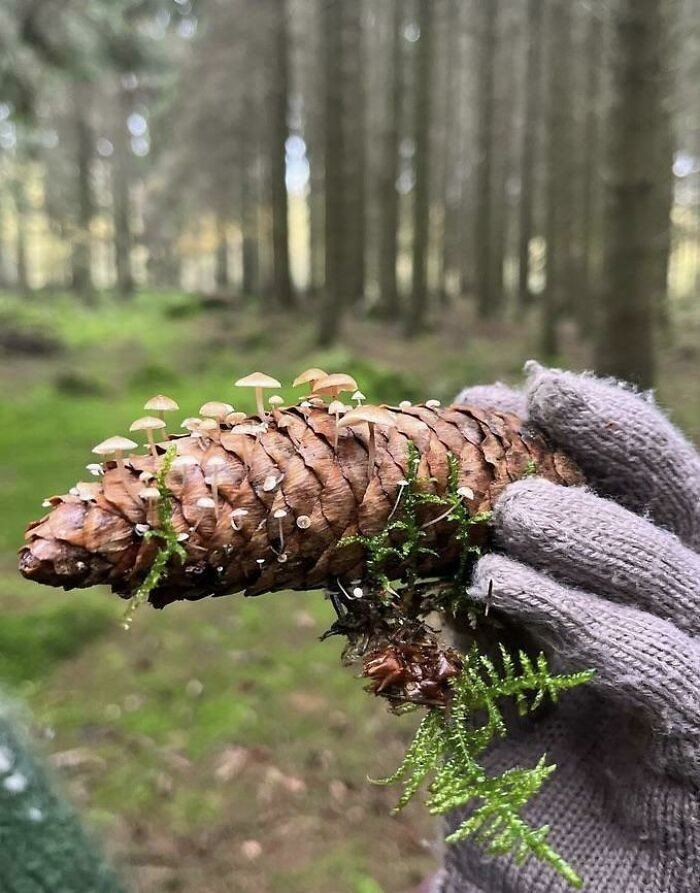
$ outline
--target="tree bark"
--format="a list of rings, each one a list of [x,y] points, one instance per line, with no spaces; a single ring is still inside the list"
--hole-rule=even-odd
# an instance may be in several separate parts
[[[420,32],[416,52],[414,156],[414,171],[415,177],[413,215],[412,286],[409,314],[405,324],[408,336],[413,336],[424,330],[428,306],[428,255],[430,224],[430,142],[432,109],[433,27],[433,0],[418,0],[418,25]]]
[[[669,92],[668,20],[673,4],[656,0],[616,0],[614,11],[613,98],[610,114],[605,192],[606,210],[604,276],[605,285],[597,347],[597,367],[601,373],[615,375],[647,388],[655,383],[655,334],[659,307],[666,293],[670,240],[670,215],[672,199],[672,145],[667,101]]]
[[[484,3],[477,3],[479,18],[477,60],[478,95],[475,172],[476,187],[474,220],[475,270],[475,282],[478,316],[483,319],[492,318],[500,301],[500,283],[493,280],[494,257],[493,226],[493,166],[495,103],[495,69],[498,38],[499,0],[490,0]]]
[[[292,308],[297,304],[291,280],[289,248],[288,198],[286,182],[286,145],[289,134],[288,119],[289,95],[289,63],[288,12],[286,0],[274,0],[271,8],[273,33],[272,50],[270,61],[271,95],[271,148],[270,167],[273,255],[273,283],[275,302],[284,309]]]
[[[343,81],[344,64],[343,55],[343,0],[325,0],[322,10],[322,27],[324,50],[325,93],[324,98],[325,122],[324,143],[325,195],[325,277],[323,303],[321,308],[318,335],[318,343],[325,346],[333,343],[339,336],[343,314],[347,304],[347,284],[344,280],[345,266],[345,255],[344,251],[346,227],[345,172],[344,96]]]
[[[388,77],[386,88],[386,107],[383,118],[382,147],[379,184],[379,238],[380,242],[379,271],[380,315],[395,319],[400,311],[400,301],[397,270],[399,215],[399,196],[397,185],[399,170],[399,150],[401,130],[403,85],[403,29],[404,15],[403,0],[391,0],[391,14],[389,43],[386,49],[389,58]]]
[[[89,84],[85,82],[74,82],[72,90],[72,107],[76,173],[75,187],[76,191],[76,219],[73,237],[72,254],[72,285],[76,293],[87,300],[91,300],[93,293],[91,237],[91,227],[94,210],[94,200],[92,182],[93,136],[89,118],[91,102],[91,93]]]
[[[547,152],[546,271],[546,286],[542,303],[541,340],[540,348],[543,359],[554,362],[559,352],[559,323],[574,296],[568,293],[571,285],[573,212],[572,128],[571,87],[572,19],[569,4],[558,0],[549,0],[549,84],[547,122]]]
[[[526,87],[524,119],[522,128],[518,252],[518,309],[521,314],[531,305],[532,297],[529,284],[530,268],[530,251],[534,230],[534,201],[535,193],[538,134],[541,118],[539,112],[542,101],[542,78],[543,0],[528,0],[527,11],[527,56],[525,77]]]
[[[134,281],[131,260],[132,241],[130,187],[131,155],[127,125],[127,121],[131,108],[129,94],[120,82],[117,87],[116,108],[116,117],[114,129],[114,160],[112,168],[112,188],[115,261],[117,291],[124,297],[132,296],[134,289]]]

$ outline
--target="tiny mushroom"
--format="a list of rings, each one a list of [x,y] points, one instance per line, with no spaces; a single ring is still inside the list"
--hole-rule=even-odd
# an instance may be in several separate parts
[[[354,378],[344,373],[334,373],[325,377],[315,381],[313,386],[315,395],[330,395],[333,399],[337,399],[342,392],[353,392],[357,391],[358,387]]]
[[[144,409],[155,413],[157,417],[164,421],[164,416],[165,412],[175,411],[179,409],[179,405],[172,399],[162,394],[158,394],[148,400],[144,405]]]
[[[278,509],[273,513],[273,517],[278,520],[279,524],[279,530],[280,552],[284,552],[284,541],[283,520],[287,515],[286,510],[282,509]]]
[[[96,477],[100,476],[104,474],[104,470],[101,464],[97,463],[89,463],[86,468],[92,475]]]
[[[440,407],[441,404],[439,400],[433,399],[431,399],[426,401],[425,405],[429,408],[434,410]]]
[[[197,431],[202,422],[202,419],[198,417],[186,417],[182,422],[180,427],[194,433],[196,431]]]
[[[199,412],[202,417],[214,419],[220,422],[228,415],[234,411],[234,407],[228,403],[217,401],[208,401],[200,407]]]
[[[120,436],[115,436],[105,440],[98,444],[93,448],[92,452],[103,457],[113,457],[120,472],[122,479],[127,487],[129,479],[123,460],[124,451],[136,449],[138,444],[127,438]]]
[[[237,508],[232,511],[230,517],[231,525],[234,531],[240,531],[241,527],[237,523],[238,519],[240,519],[248,515],[248,510],[241,508]]]
[[[247,417],[246,413],[238,411],[235,411],[228,414],[225,419],[225,423],[231,426],[235,426],[245,421]]]
[[[150,416],[145,416],[134,421],[129,428],[130,432],[145,431],[150,450],[153,457],[157,457],[157,451],[153,433],[154,430],[164,429],[167,425],[162,419]]]
[[[412,402],[408,400],[404,400],[399,403],[399,409],[403,411],[404,411],[412,406]]]
[[[311,520],[309,516],[301,514],[303,515],[299,515],[296,521],[297,527],[302,530],[308,529],[311,525]]]
[[[367,423],[369,428],[368,455],[368,472],[370,479],[373,475],[374,469],[376,448],[375,431],[375,426],[390,427],[396,427],[396,421],[391,413],[382,408],[368,405],[350,410],[338,423],[338,427],[350,427]]]
[[[362,406],[363,402],[366,398],[364,394],[358,389],[352,395],[352,400],[355,401],[358,407]]]
[[[337,451],[338,441],[338,421],[340,417],[346,410],[345,404],[338,400],[333,400],[328,408],[328,414],[335,416],[334,447]]]
[[[257,413],[263,422],[266,417],[265,410],[263,404],[263,389],[281,388],[281,383],[270,376],[259,372],[258,371],[239,379],[235,383],[237,387],[249,387],[255,389],[255,394]]]
[[[219,426],[218,422],[211,418],[206,418],[201,420],[201,421],[194,432],[194,435],[203,439],[207,437],[211,439],[214,433],[219,431]]]
[[[268,403],[269,403],[273,410],[279,409],[284,403],[284,398],[279,395],[273,395],[268,399]]]
[[[150,527],[157,527],[159,522],[158,511],[158,503],[160,499],[160,491],[155,487],[147,487],[142,489],[138,492],[138,496],[147,503],[147,521]]]
[[[226,466],[226,460],[220,456],[214,456],[207,462],[207,475],[205,478],[205,483],[210,484],[212,489],[214,503],[215,515],[218,519],[219,508],[218,510],[218,492],[219,474],[222,468]]]
[[[310,368],[299,374],[293,381],[293,387],[297,387],[303,384],[309,384],[313,392],[315,389],[315,383],[319,380],[324,378],[328,375],[324,370],[317,368]]]

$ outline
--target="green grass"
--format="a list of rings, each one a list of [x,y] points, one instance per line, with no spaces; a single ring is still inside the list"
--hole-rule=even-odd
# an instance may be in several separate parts
[[[26,523],[42,514],[41,500],[86,478],[91,446],[111,434],[124,433],[150,395],[163,390],[181,403],[176,424],[208,399],[223,399],[252,410],[252,396],[233,387],[236,378],[258,368],[288,383],[299,370],[311,365],[351,372],[371,401],[447,399],[464,383],[498,379],[518,381],[523,361],[534,353],[535,333],[526,326],[503,325],[495,347],[492,330],[478,328],[459,307],[452,323],[406,345],[390,329],[355,321],[337,349],[316,350],[312,323],[271,316],[262,321],[249,311],[219,310],[200,314],[196,299],[176,294],[148,294],[126,305],[102,298],[97,309],[84,308],[69,296],[0,297],[0,320],[60,337],[64,350],[53,357],[0,356],[0,610],[0,679],[29,702],[39,734],[52,730],[45,750],[86,756],[62,776],[69,792],[118,855],[128,875],[150,893],[206,889],[216,893],[401,893],[417,883],[434,862],[422,841],[433,829],[419,807],[390,819],[396,793],[368,785],[365,776],[380,777],[397,765],[414,728],[416,718],[395,719],[363,692],[361,683],[339,665],[339,641],[318,642],[332,615],[320,594],[280,594],[253,599],[229,598],[173,605],[164,612],[139,611],[128,634],[118,626],[125,605],[102,590],[64,594],[27,583],[15,573],[15,556]],[[694,374],[698,321],[689,321],[675,344],[664,348],[660,394],[692,436],[700,436],[700,411]],[[568,340],[567,364],[585,367],[586,349]],[[243,765],[222,781],[221,768],[232,752],[244,754]],[[259,840],[264,854],[252,859],[242,845]]]

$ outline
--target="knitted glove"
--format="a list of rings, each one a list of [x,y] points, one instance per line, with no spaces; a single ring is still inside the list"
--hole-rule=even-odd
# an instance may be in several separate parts
[[[489,768],[499,772],[516,765],[531,766],[544,752],[559,768],[524,813],[533,825],[551,824],[550,841],[584,878],[584,889],[593,893],[690,893],[700,888],[700,517],[700,457],[648,398],[594,378],[532,367],[526,395],[530,420],[580,463],[593,489],[563,488],[535,478],[509,486],[495,508],[499,552],[484,556],[477,565],[471,595],[517,622],[548,655],[556,670],[596,669],[594,681],[564,696],[556,706],[520,724],[490,752]],[[569,888],[557,874],[532,860],[518,867],[510,857],[491,858],[467,841],[445,849],[444,868],[435,886],[440,893],[559,893]],[[465,396],[492,404],[500,393],[481,390]],[[500,392],[512,408],[520,398]]]
[[[6,713],[6,708],[0,704],[0,892],[5,893],[122,893],[123,889],[109,867],[85,836],[72,809],[53,792],[42,769],[32,756],[22,735]]]

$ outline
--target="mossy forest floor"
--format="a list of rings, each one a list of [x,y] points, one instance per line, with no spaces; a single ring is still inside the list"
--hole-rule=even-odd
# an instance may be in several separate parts
[[[340,641],[317,641],[332,617],[320,594],[278,594],[248,601],[238,597],[172,606],[162,613],[141,608],[129,633],[118,626],[124,605],[103,591],[63,593],[24,583],[15,572],[15,555],[25,523],[42,514],[41,499],[86,478],[91,446],[108,435],[125,432],[147,397],[161,390],[179,400],[183,415],[193,415],[204,400],[221,399],[252,410],[249,397],[234,390],[234,379],[258,367],[285,381],[309,364],[353,373],[370,400],[449,399],[464,383],[519,379],[522,362],[537,351],[530,325],[475,326],[459,306],[448,325],[407,343],[376,323],[354,322],[340,348],[317,350],[311,324],[268,314],[264,320],[245,309],[202,305],[198,298],[175,294],[143,294],[126,304],[102,296],[91,310],[64,296],[0,297],[0,610],[0,683],[31,709],[39,749],[135,890],[153,893],[405,893],[435,865],[433,825],[417,804],[398,817],[388,815],[399,792],[369,785],[365,776],[384,776],[396,766],[414,729],[415,719],[391,717],[339,663]],[[700,399],[697,382],[700,324],[679,310],[678,336],[663,347],[660,398],[690,435],[700,440]],[[567,337],[563,365],[585,367],[587,351]]]

